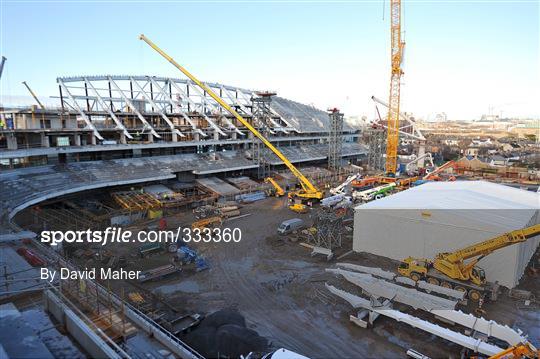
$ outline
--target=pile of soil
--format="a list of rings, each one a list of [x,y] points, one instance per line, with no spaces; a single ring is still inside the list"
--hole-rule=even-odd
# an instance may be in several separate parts
[[[239,357],[242,355],[246,355],[251,352],[255,352],[260,353],[268,351],[269,344],[266,338],[262,337],[255,331],[247,328],[244,317],[235,309],[228,308],[213,313],[206,317],[198,327],[193,331],[187,334],[183,340],[202,355],[208,358],[215,358],[224,356],[229,357]]]

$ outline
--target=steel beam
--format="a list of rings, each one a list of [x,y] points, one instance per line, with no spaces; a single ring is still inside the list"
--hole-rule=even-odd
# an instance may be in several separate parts
[[[128,105],[141,121],[142,123],[150,129],[152,135],[158,138],[161,138],[150,124],[138,110],[136,107],[128,97],[124,95],[123,91],[120,88],[112,78],[111,76],[108,76],[108,79],[112,85],[119,93],[127,105]]]
[[[169,126],[172,132],[182,137],[186,137],[185,136],[182,132],[175,128],[174,124],[172,122],[162,110],[154,101],[144,90],[133,78],[130,78],[132,82],[145,100],[156,110]]]
[[[102,108],[104,110],[108,113],[116,124],[118,129],[122,130],[125,136],[131,139],[133,138],[129,133],[128,131],[122,123],[116,116],[112,110],[105,102],[91,82],[86,78],[84,78],[85,83],[89,86],[96,96],[96,101]]]
[[[252,111],[250,110],[244,105],[231,95],[229,91],[222,85],[220,85],[220,88],[225,95],[231,102],[233,105],[238,106],[247,114],[250,115],[254,119]],[[265,126],[271,134],[275,134],[276,132],[272,130],[273,129],[268,126],[268,124],[261,124],[261,126]],[[256,119],[260,122],[261,122],[260,119]]]
[[[326,288],[332,293],[347,301],[355,308],[363,308],[404,323],[452,342],[480,353],[490,356],[494,355],[504,350],[496,346],[451,330],[410,315],[394,309],[373,307],[370,301],[325,283]],[[352,315],[350,320],[356,319]]]
[[[102,137],[97,129],[85,113],[84,110],[80,107],[75,98],[74,98],[69,90],[62,80],[62,79],[58,78],[57,81],[71,100],[72,100],[73,106],[78,111],[88,127],[89,128],[93,131],[95,137],[99,139],[99,140],[103,140],[103,137]]]
[[[290,133],[289,132],[289,131],[278,123],[271,117],[269,119],[274,125],[276,129],[281,131],[286,134]],[[289,123],[280,115],[270,106],[270,110],[271,110],[273,114],[280,118],[280,120],[287,124],[287,126],[291,127],[291,129],[294,129],[292,125]],[[241,89],[239,92],[244,99],[248,102],[252,101],[247,97],[247,96]],[[251,96],[258,96],[253,92],[251,92]]]
[[[231,129],[241,135],[246,135],[238,129],[232,122],[230,119],[225,116],[219,111],[221,108],[218,104],[213,102],[207,101],[207,97],[205,95],[197,86],[193,86],[193,84],[189,79],[188,81],[188,86],[191,86],[191,89],[195,91],[202,99],[203,97],[203,104],[207,104],[211,106],[215,111],[216,109],[216,113],[220,113],[221,117],[229,124],[229,129]]]
[[[207,136],[204,132],[200,130],[184,111],[174,101],[169,95],[168,93],[164,91],[162,87],[159,84],[154,78],[149,76],[148,78],[149,78],[152,84],[156,87],[158,91],[164,98],[173,108],[176,107],[182,117],[189,123],[193,130],[205,137]]]
[[[191,100],[185,91],[181,89],[181,88],[174,80],[169,78],[168,80],[178,92],[182,94],[191,105],[192,105],[195,109],[197,105]],[[203,117],[207,122],[215,131],[224,136],[229,136],[219,128],[215,122],[208,117],[207,117],[205,113],[201,113]]]

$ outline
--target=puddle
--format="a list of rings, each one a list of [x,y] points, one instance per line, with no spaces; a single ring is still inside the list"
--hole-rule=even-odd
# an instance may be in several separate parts
[[[159,287],[154,290],[163,294],[171,294],[177,292],[190,293],[195,294],[200,293],[200,287],[198,283],[194,281],[190,280],[186,280],[179,283],[170,284],[168,285],[164,285]]]

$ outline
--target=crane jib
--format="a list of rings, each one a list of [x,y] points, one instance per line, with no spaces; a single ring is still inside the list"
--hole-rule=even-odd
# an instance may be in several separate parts
[[[307,194],[311,194],[315,197],[322,197],[322,193],[289,161],[285,155],[280,151],[246,120],[232,108],[209,87],[200,81],[171,57],[164,52],[151,41],[142,34],[141,34],[139,38],[147,43],[151,47],[160,54],[183,73],[196,84],[207,93],[220,105],[232,115],[260,140],[280,159],[299,180],[303,189]]]

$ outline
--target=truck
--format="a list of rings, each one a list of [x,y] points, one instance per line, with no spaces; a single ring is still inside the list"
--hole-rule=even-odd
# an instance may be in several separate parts
[[[378,199],[382,198],[386,196],[396,187],[396,183],[394,182],[366,190],[362,191],[357,191],[353,192],[353,199],[357,201],[367,202],[374,199]]]
[[[282,222],[279,226],[277,230],[278,234],[283,235],[285,235],[291,233],[304,227],[305,225],[303,220],[299,218],[291,218],[293,219],[286,220]]]

